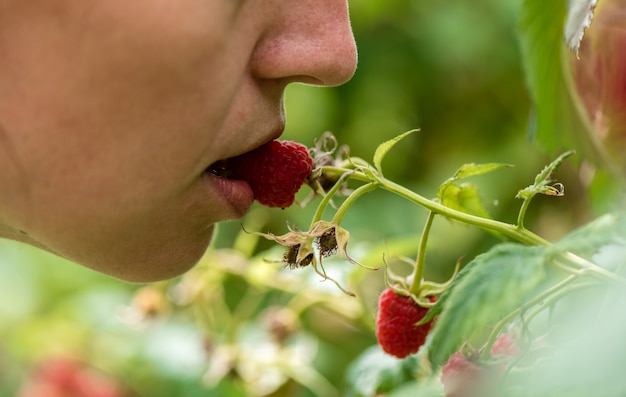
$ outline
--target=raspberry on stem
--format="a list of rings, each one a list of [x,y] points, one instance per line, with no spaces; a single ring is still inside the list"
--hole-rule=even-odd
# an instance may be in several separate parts
[[[518,356],[521,352],[520,347],[515,339],[511,335],[507,334],[501,334],[496,340],[491,347],[490,351],[491,355],[504,355],[513,357]]]
[[[404,296],[397,294],[392,288],[387,288],[382,293],[379,299],[378,314],[376,324],[376,334],[379,344],[385,352],[399,358],[404,358],[411,354],[417,353],[419,349],[424,343],[432,325],[432,320],[420,325],[416,325],[426,314],[429,309],[418,305],[411,296]]]
[[[467,358],[460,352],[455,352],[442,369],[441,381],[444,387],[445,397],[480,397],[484,395],[483,385],[488,373],[488,369],[480,366]]]
[[[520,347],[515,339],[510,334],[501,334],[489,349],[490,356],[486,359],[480,359],[478,350],[471,352],[466,356],[460,351],[453,354],[443,368],[440,379],[444,387],[445,397],[479,397],[499,395],[496,391],[512,360],[521,353]],[[488,348],[487,344],[483,349]]]

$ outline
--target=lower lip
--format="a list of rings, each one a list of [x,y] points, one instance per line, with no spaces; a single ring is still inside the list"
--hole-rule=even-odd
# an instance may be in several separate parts
[[[205,172],[204,177],[212,193],[216,194],[226,201],[231,208],[234,209],[238,217],[242,217],[250,208],[254,200],[254,195],[248,183],[244,181],[224,178]]]

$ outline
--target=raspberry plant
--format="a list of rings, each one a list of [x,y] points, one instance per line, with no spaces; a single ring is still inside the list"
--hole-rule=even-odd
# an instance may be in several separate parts
[[[317,205],[308,225],[290,225],[283,235],[266,231],[250,217],[233,252],[210,252],[204,263],[175,286],[185,293],[178,304],[192,306],[209,338],[211,364],[204,379],[212,385],[229,376],[242,378],[250,395],[278,393],[290,382],[298,383],[321,397],[342,395],[310,362],[310,352],[315,349],[301,329],[304,310],[320,305],[351,321],[369,324],[374,335],[376,313],[368,313],[358,284],[361,277],[343,277],[331,257],[336,256],[360,271],[374,271],[381,280],[378,345],[367,350],[352,364],[347,374],[351,396],[484,396],[624,395],[626,387],[618,381],[626,349],[619,341],[626,326],[620,308],[624,301],[626,242],[626,218],[621,210],[609,212],[557,241],[550,241],[527,228],[527,213],[538,196],[561,197],[568,188],[556,179],[559,166],[567,161],[584,163],[600,176],[610,175],[619,189],[623,177],[598,138],[571,89],[567,55],[549,52],[560,47],[564,30],[568,45],[577,51],[595,1],[553,2],[526,0],[522,9],[521,41],[530,92],[536,112],[536,137],[549,149],[576,148],[561,153],[515,194],[521,205],[514,223],[491,218],[481,202],[478,188],[467,180],[494,172],[507,173],[509,163],[464,164],[428,198],[387,177],[383,165],[386,155],[415,131],[409,131],[379,145],[371,161],[353,156],[329,134],[322,136],[311,150],[313,165],[307,181],[314,193],[299,204]],[[343,222],[357,202],[375,190],[384,190],[424,209],[426,219],[411,258],[380,257],[373,269],[371,259],[364,264],[363,252],[349,253],[350,232]],[[433,224],[449,222],[476,227],[499,238],[501,242],[465,263],[460,259],[445,281],[430,279],[428,254]],[[210,302],[220,302],[225,293],[221,283],[234,274],[252,286],[233,309],[224,304],[208,315],[204,309]],[[269,290],[284,293],[290,298],[279,307],[260,312],[260,296]],[[253,256],[256,239],[262,236],[279,244],[283,248]],[[400,300],[407,309],[398,318],[387,314],[389,296]],[[309,288],[315,279],[329,282],[337,289]],[[409,264],[409,275],[398,272],[391,259]],[[580,13],[566,12],[576,2]],[[579,22],[570,16],[584,16]]]
[[[521,202],[516,224],[511,224],[489,218],[480,204],[477,188],[472,184],[465,183],[465,179],[508,168],[506,164],[465,164],[440,186],[434,199],[429,199],[385,177],[382,164],[385,157],[400,141],[416,131],[409,131],[380,145],[375,152],[372,163],[348,155],[346,149],[338,150],[333,135],[325,134],[312,150],[315,168],[308,180],[315,194],[322,197],[307,229],[292,228],[284,235],[256,232],[252,234],[270,239],[286,247],[282,260],[286,268],[311,268],[324,280],[332,280],[349,298],[354,296],[350,289],[328,275],[322,263],[334,253],[356,266],[360,262],[348,255],[349,232],[341,225],[351,207],[366,194],[381,188],[423,207],[429,213],[418,244],[416,258],[409,261],[413,270],[407,277],[397,274],[383,262],[383,275],[387,285],[380,308],[378,337],[383,350],[399,358],[417,353],[416,359],[409,362],[411,376],[418,382],[431,382],[433,396],[446,392],[439,380],[442,369],[446,367],[443,385],[451,383],[449,396],[478,395],[457,393],[467,383],[469,391],[478,386],[482,393],[508,394],[520,387],[526,387],[528,368],[551,357],[542,343],[568,312],[560,307],[597,288],[619,295],[626,285],[620,266],[599,261],[597,256],[605,250],[620,247],[626,239],[626,217],[620,212],[608,214],[556,242],[549,242],[525,227],[524,222],[528,208],[537,195],[564,196],[565,187],[554,179],[559,166],[575,152],[565,152],[539,172],[532,184],[518,191],[517,197]],[[424,278],[429,234],[434,221],[446,219],[474,226],[499,236],[504,240],[487,252],[474,258],[444,283]],[[471,387],[467,381],[476,373],[481,373],[481,380]],[[507,334],[512,330],[517,335],[514,341]],[[381,384],[371,385],[372,390],[380,390]],[[355,390],[367,396],[357,383]],[[329,212],[333,213],[329,220],[322,219]],[[482,347],[473,347],[478,339]],[[546,313],[559,319],[545,318]]]

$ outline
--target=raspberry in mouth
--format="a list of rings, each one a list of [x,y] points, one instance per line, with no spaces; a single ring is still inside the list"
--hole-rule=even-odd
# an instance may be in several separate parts
[[[213,163],[206,169],[206,173],[222,178],[242,180],[248,183],[253,192],[255,198],[260,204],[270,207],[287,208],[294,202],[296,193],[305,182],[312,171],[313,161],[306,146],[290,141],[284,141],[272,140],[250,151],[235,157]]]

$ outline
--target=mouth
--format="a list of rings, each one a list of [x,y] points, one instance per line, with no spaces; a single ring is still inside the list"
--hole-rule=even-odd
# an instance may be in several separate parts
[[[228,166],[228,160],[221,160],[212,164],[206,168],[204,174],[205,178],[203,178],[212,194],[221,197],[229,206],[233,211],[230,215],[225,215],[223,220],[239,218],[243,216],[249,209],[254,199],[254,194],[249,184],[243,180],[236,178],[233,172]]]
[[[280,128],[276,133],[272,135],[272,138],[267,140],[247,151],[228,158],[219,160],[209,165],[204,172],[211,175],[219,178],[241,180],[240,176],[234,170],[236,167],[236,163],[242,158],[257,150],[267,144],[271,141],[278,138],[281,135],[283,128]]]
[[[227,179],[232,177],[233,172],[228,168],[228,160],[220,160],[208,166],[205,172],[218,177]]]

